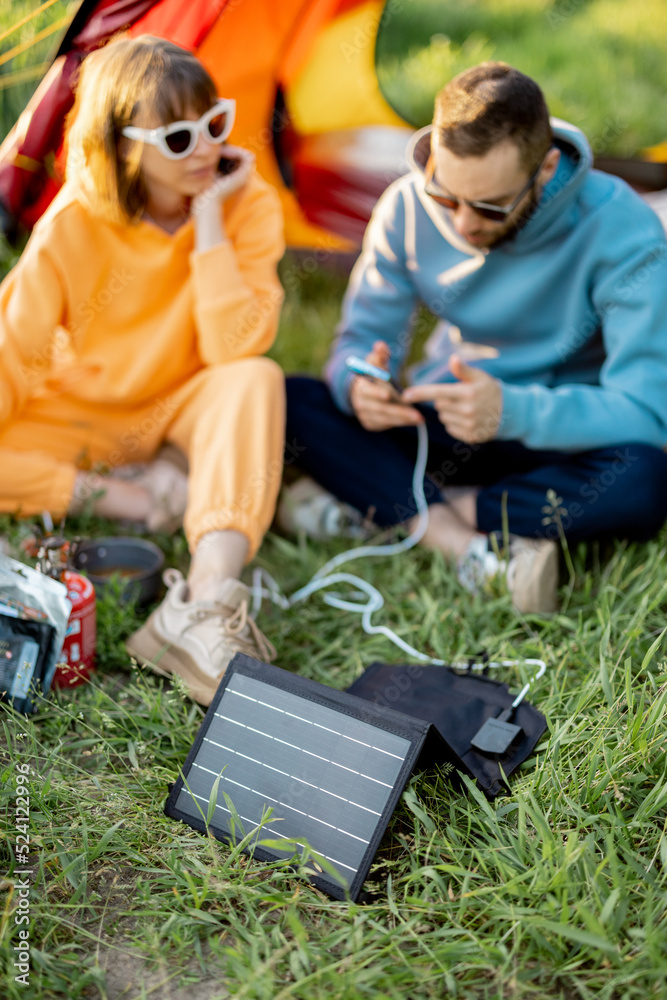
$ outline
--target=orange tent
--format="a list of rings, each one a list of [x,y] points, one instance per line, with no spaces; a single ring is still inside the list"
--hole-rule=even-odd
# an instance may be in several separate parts
[[[62,138],[64,117],[71,106],[77,70],[84,56],[120,30],[165,37],[197,53],[217,83],[219,94],[236,98],[238,115],[230,141],[254,151],[259,172],[278,189],[284,209],[288,244],[346,251],[358,246],[372,207],[384,187],[404,169],[401,154],[409,130],[381,96],[374,68],[375,41],[385,5],[383,0],[208,0],[83,0],[69,27],[54,62],[19,121],[0,148],[0,205],[5,215],[5,230],[16,224],[29,228],[48,205],[63,180]]]

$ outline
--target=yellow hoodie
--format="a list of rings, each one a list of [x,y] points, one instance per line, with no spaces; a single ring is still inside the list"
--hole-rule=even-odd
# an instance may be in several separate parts
[[[58,395],[104,407],[138,407],[179,387],[203,367],[265,353],[275,338],[283,294],[275,269],[284,249],[280,205],[275,191],[255,174],[243,189],[222,206],[227,240],[208,251],[195,253],[193,224],[189,220],[172,236],[146,220],[136,225],[115,225],[96,215],[71,186],[66,184],[35,228],[20,261],[0,286],[0,427],[18,416],[30,398]]]

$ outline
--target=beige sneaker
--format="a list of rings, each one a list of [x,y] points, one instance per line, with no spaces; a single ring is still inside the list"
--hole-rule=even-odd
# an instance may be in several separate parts
[[[521,613],[551,613],[557,610],[558,565],[558,548],[554,541],[546,539],[532,539],[515,536],[510,544],[510,558],[507,568],[507,581],[514,607]]]
[[[248,613],[249,590],[243,583],[230,578],[221,583],[217,601],[193,602],[188,600],[188,586],[179,570],[167,569],[163,578],[169,589],[163,601],[151,614],[145,624],[128,639],[125,649],[134,657],[162,676],[179,675],[186,683],[193,699],[204,705],[210,704],[228,664],[238,651],[266,662],[275,659],[276,651]]]
[[[509,558],[499,558],[489,545],[487,536],[477,533],[458,562],[457,573],[459,580],[466,589],[473,593],[478,591],[486,581],[500,575],[505,575],[514,608],[521,613],[553,613],[557,608],[558,566],[558,549],[555,542],[547,539],[534,539],[510,535]]]

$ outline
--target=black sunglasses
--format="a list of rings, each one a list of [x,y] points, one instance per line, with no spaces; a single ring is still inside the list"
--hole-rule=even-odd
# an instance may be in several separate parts
[[[433,180],[435,169],[435,156],[431,153],[425,171],[425,192],[437,203],[450,210],[457,210],[461,203],[465,204],[483,218],[497,222],[503,222],[515,209],[534,184],[544,164],[546,156],[530,177],[526,184],[514,200],[509,206],[503,206],[457,198],[447,195],[442,190]]]

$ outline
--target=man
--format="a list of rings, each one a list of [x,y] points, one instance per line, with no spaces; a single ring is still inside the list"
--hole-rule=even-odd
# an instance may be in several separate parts
[[[413,170],[387,190],[377,205],[347,292],[339,335],[326,371],[328,385],[302,378],[288,380],[288,439],[300,444],[300,465],[328,490],[381,525],[413,524],[416,509],[411,488],[418,424],[425,422],[429,440],[428,475],[424,486],[431,518],[423,543],[457,559],[460,580],[471,589],[503,569],[518,610],[551,612],[556,606],[558,536],[572,540],[620,536],[644,541],[659,529],[667,514],[667,401],[667,246],[659,219],[624,182],[591,169],[591,150],[582,132],[566,123],[550,119],[542,92],[534,81],[504,63],[488,62],[461,73],[437,95],[433,125],[415,135],[409,153]],[[399,378],[412,344],[412,316],[420,300],[442,321],[426,346],[425,356],[408,373],[409,386],[396,401],[389,386],[351,374],[345,360],[357,354]],[[500,552],[508,528],[509,551]]]

